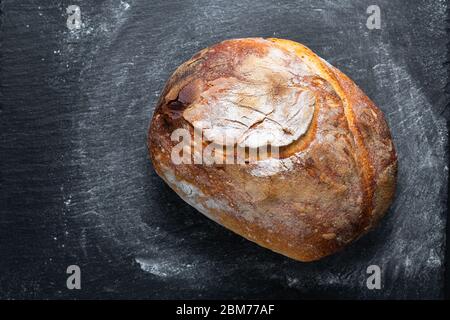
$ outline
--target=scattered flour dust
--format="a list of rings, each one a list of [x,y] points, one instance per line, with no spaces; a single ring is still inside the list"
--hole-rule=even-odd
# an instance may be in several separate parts
[[[124,1],[121,1],[120,3],[121,7],[125,10],[128,10],[130,8],[130,4]]]
[[[164,261],[162,262],[144,258],[138,257],[134,259],[140,266],[143,271],[147,272],[159,277],[163,277],[163,278],[176,276],[184,273],[194,266],[191,264],[175,264],[168,261]]]

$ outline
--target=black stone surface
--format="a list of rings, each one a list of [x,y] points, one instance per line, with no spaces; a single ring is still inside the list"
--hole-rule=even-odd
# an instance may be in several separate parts
[[[195,0],[59,1],[7,1],[1,0],[0,98],[1,154],[0,235],[0,298],[277,298],[296,299],[319,298],[444,298],[445,237],[448,172],[447,130],[444,111],[447,99],[443,92],[447,78],[445,62],[447,57],[445,22],[447,1],[312,1],[199,1]],[[146,147],[146,133],[154,106],[165,81],[178,65],[202,48],[228,38],[251,36],[288,38],[303,43],[350,76],[385,113],[398,150],[399,162],[398,191],[394,204],[378,228],[338,254],[315,263],[299,263],[260,247],[211,222],[181,200],[158,178],[149,162]],[[368,290],[366,286],[366,268],[374,263],[382,269],[382,290]],[[72,264],[80,265],[82,275],[82,290],[66,289],[66,267]],[[366,29],[367,7],[376,3],[381,9],[381,30]],[[81,11],[82,29],[68,30],[66,7],[77,4]]]

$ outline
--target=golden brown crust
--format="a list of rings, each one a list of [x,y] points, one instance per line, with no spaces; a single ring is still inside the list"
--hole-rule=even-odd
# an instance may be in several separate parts
[[[382,113],[350,79],[302,45],[288,40],[249,38],[228,40],[203,50],[179,67],[166,84],[155,111],[149,131],[148,144],[152,162],[156,171],[183,199],[214,220],[244,237],[272,250],[301,261],[317,260],[338,250],[367,231],[383,216],[394,196],[397,166],[396,155],[388,127]],[[259,159],[257,163],[220,165],[192,164],[174,164],[170,155],[177,142],[170,139],[174,129],[185,128],[193,138],[194,128],[192,121],[206,116],[191,111],[196,107],[214,111],[216,96],[207,94],[228,84],[231,77],[234,86],[253,85],[260,75],[256,73],[248,77],[247,70],[260,70],[259,62],[268,56],[275,57],[283,66],[273,72],[264,71],[264,85],[268,85],[266,101],[278,105],[280,98],[299,95],[307,89],[314,97],[314,113],[305,133],[280,148],[280,159]],[[289,68],[295,71],[288,85],[284,83]],[[268,118],[267,114],[259,122],[244,131],[252,130]],[[244,68],[246,64],[255,65],[254,69]],[[209,142],[204,139],[201,144],[206,147]],[[249,112],[254,113],[253,104]]]

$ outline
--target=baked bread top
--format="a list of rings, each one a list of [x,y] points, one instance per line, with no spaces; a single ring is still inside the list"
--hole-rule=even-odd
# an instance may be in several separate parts
[[[242,236],[272,250],[301,261],[317,260],[338,250],[370,229],[386,211],[394,196],[397,166],[396,153],[387,124],[382,113],[365,94],[345,75],[304,46],[293,41],[278,39],[247,38],[227,40],[201,51],[179,67],[167,82],[154,113],[148,136],[149,151],[155,170],[182,198],[207,216]]]

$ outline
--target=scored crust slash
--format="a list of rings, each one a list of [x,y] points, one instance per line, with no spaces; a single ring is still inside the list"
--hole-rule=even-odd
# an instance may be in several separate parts
[[[373,103],[348,77],[304,46],[292,41],[280,39],[245,38],[228,40],[202,50],[180,66],[169,79],[159,99],[149,130],[148,146],[154,169],[182,199],[210,218],[240,235],[276,252],[301,261],[312,261],[334,253],[372,228],[386,212],[394,196],[397,170],[397,157],[388,126],[381,111]],[[197,162],[174,161],[174,157],[183,152],[195,158],[199,145],[220,161]],[[253,161],[247,161],[252,150],[269,146],[277,148],[277,157],[270,153]],[[189,143],[180,147],[180,137],[173,134],[177,130],[185,130]],[[238,149],[245,161],[228,162],[219,160],[239,155]],[[194,139],[195,132],[201,132],[200,139]]]

